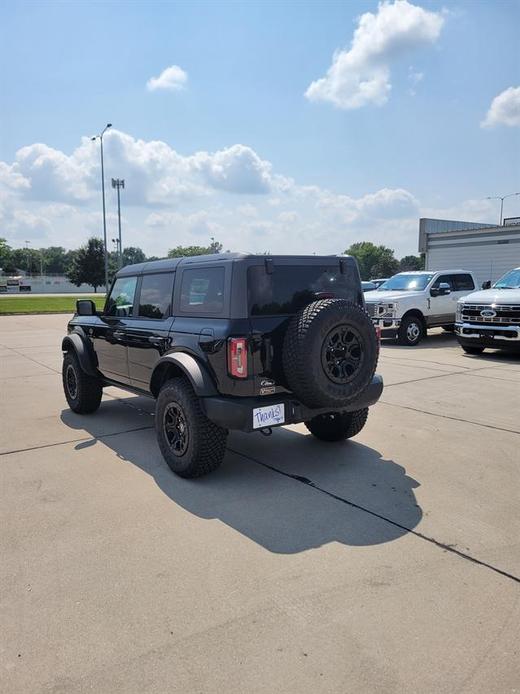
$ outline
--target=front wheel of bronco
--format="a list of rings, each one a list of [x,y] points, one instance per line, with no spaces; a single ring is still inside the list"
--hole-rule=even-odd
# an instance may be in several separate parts
[[[101,379],[87,374],[81,369],[76,355],[72,352],[67,352],[64,356],[62,370],[62,379],[65,396],[71,410],[80,414],[88,414],[92,413],[98,409],[102,398],[102,386]]]
[[[413,314],[411,315],[405,316],[400,325],[397,336],[397,340],[398,344],[408,346],[414,346],[418,344],[425,335],[425,328],[422,319],[417,315]]]
[[[305,423],[306,427],[316,438],[326,441],[339,441],[348,439],[356,435],[362,430],[366,423],[368,415],[368,407],[363,409],[346,413],[335,413],[320,415]]]
[[[224,457],[227,437],[227,431],[211,422],[203,412],[199,400],[190,384],[182,376],[167,381],[160,390],[156,403],[155,424],[158,443],[163,457],[173,472],[184,478],[194,478],[210,473],[219,467]]]

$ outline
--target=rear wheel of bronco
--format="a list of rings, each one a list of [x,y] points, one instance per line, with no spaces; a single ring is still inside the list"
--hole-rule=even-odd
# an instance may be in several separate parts
[[[341,441],[352,437],[358,434],[363,428],[366,423],[368,415],[368,407],[357,411],[345,413],[335,413],[320,415],[305,423],[306,427],[316,438],[326,441]]]
[[[227,437],[227,431],[211,422],[203,413],[199,400],[190,384],[183,377],[168,380],[160,390],[156,403],[155,423],[157,438],[162,455],[173,472],[184,478],[194,478],[210,473],[219,467],[224,457]]]
[[[92,413],[97,410],[100,404],[102,396],[102,386],[101,379],[87,374],[81,369],[76,355],[72,352],[67,352],[64,356],[62,371],[62,379],[65,396],[70,408],[75,412],[81,414],[87,414]]]
[[[461,345],[462,349],[467,353],[471,355],[477,355],[482,354],[485,348],[484,347],[474,346]]]
[[[283,349],[283,366],[289,389],[308,407],[340,407],[358,398],[371,383],[378,360],[379,344],[372,321],[362,307],[340,299],[326,299],[313,302],[296,314],[288,326]]]
[[[400,325],[397,336],[397,340],[400,345],[411,346],[417,345],[425,335],[425,328],[423,322],[419,316],[413,314],[404,317]]]

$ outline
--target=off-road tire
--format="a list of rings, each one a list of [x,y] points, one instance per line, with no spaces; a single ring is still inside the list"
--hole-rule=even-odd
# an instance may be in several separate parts
[[[283,368],[289,389],[308,407],[341,407],[357,399],[371,383],[377,364],[379,352],[379,342],[371,319],[362,307],[342,299],[325,299],[313,302],[302,309],[291,319],[285,335],[283,349]],[[338,348],[331,351],[330,346],[336,334],[341,335],[337,344]],[[343,356],[338,355],[338,368],[332,362],[343,349]],[[350,368],[351,374],[346,373]]]
[[[85,373],[81,368],[78,360],[74,352],[70,351],[64,355],[62,370],[62,380],[64,392],[67,402],[71,410],[79,414],[89,414],[95,412],[99,407],[102,397],[102,382],[100,378]]]
[[[308,430],[317,438],[324,441],[334,442],[348,439],[358,434],[362,430],[366,423],[368,415],[368,407],[363,409],[346,413],[335,413],[320,415],[305,423]]]
[[[416,315],[408,315],[410,316],[405,316],[401,322],[397,335],[397,340],[398,344],[406,346],[416,346],[425,336],[426,332],[424,324],[421,318]]]
[[[217,469],[223,461],[226,448],[227,430],[216,425],[207,418],[202,410],[200,402],[190,383],[184,377],[176,377],[165,382],[160,391],[156,402],[155,425],[158,444],[165,461],[174,473],[183,478],[196,478],[207,474]],[[176,454],[168,438],[165,422],[168,417],[168,412],[178,412],[184,419],[187,435],[185,443],[185,450],[182,446]]]
[[[461,344],[461,346],[465,353],[472,355],[478,355],[482,354],[485,348],[484,347],[476,346],[470,346]]]

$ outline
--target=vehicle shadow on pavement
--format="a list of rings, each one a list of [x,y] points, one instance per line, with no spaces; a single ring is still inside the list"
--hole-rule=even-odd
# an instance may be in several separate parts
[[[203,519],[217,519],[271,552],[293,554],[335,542],[353,546],[369,546],[393,541],[405,535],[420,523],[423,514],[413,491],[420,483],[406,475],[404,468],[393,461],[383,459],[378,451],[355,441],[326,444],[292,429],[278,428],[269,439],[257,434],[231,433],[228,440],[228,450],[222,467],[211,475],[195,480],[184,480],[174,475],[163,460],[156,443],[154,428],[97,438],[97,416],[106,418],[102,404],[99,414],[79,418],[68,410],[62,412],[61,419],[69,427],[91,433],[92,438],[75,445],[77,452],[101,443],[114,451],[120,460],[138,467],[153,478],[160,490],[181,507]],[[146,405],[141,398],[120,399],[121,407]]]

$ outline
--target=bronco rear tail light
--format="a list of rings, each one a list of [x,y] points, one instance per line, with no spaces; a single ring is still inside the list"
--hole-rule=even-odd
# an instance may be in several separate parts
[[[229,338],[228,343],[228,370],[231,376],[238,378],[246,378],[248,374],[247,347],[247,338]]]

